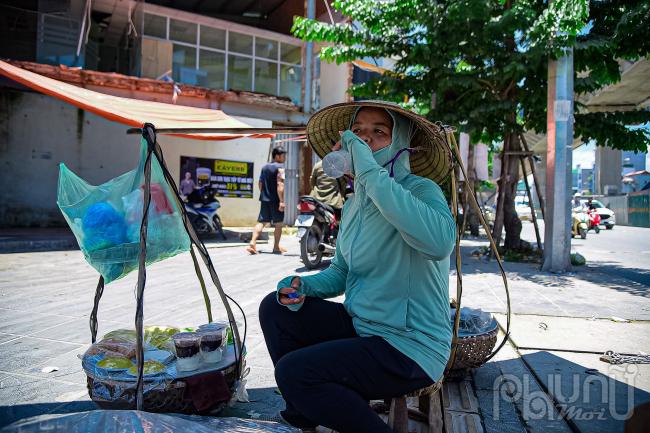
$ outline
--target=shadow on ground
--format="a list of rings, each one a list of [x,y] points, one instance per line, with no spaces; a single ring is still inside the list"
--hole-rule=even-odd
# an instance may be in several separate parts
[[[504,262],[503,266],[508,275],[508,279],[512,281],[521,280],[527,280],[546,287],[552,287],[571,288],[577,285],[575,280],[589,282],[610,289],[641,297],[650,298],[650,270],[627,267],[617,262],[590,262],[588,266],[575,267],[573,272],[566,274],[557,274],[540,271],[540,264],[530,263]],[[475,246],[461,246],[462,264],[462,275],[467,275],[498,272],[497,260],[471,255],[479,248]],[[452,260],[452,273],[456,272],[455,260]]]
[[[626,420],[637,406],[650,401],[650,394],[634,385],[638,372],[635,365],[616,366],[600,363],[598,370],[587,366],[594,364],[590,354],[579,354],[591,360],[582,365],[547,351],[539,351],[522,355],[525,366],[517,359],[490,362],[474,371],[474,386],[478,399],[483,420],[488,431],[510,431],[504,426],[522,423],[528,426],[527,431],[566,431],[558,428],[566,422],[575,432],[604,433],[623,433]]]

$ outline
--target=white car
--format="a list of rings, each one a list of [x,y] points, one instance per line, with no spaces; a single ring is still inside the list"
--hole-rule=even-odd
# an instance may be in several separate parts
[[[528,199],[526,196],[519,195],[515,197],[515,210],[520,220],[525,221],[532,221],[532,215]]]
[[[592,198],[592,207],[596,208],[597,212],[601,219],[601,225],[610,231],[615,226],[616,222],[615,216],[614,212],[606,207],[601,201]],[[582,207],[588,207],[588,199],[583,199],[579,201]]]

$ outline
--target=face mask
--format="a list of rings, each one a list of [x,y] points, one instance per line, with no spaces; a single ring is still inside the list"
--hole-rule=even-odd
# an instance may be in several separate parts
[[[391,178],[394,177],[394,166],[397,161],[402,154],[406,152],[410,154],[417,152],[420,148],[404,148],[397,152],[394,157],[384,164],[383,165],[384,168],[390,164],[390,169],[389,174]]]

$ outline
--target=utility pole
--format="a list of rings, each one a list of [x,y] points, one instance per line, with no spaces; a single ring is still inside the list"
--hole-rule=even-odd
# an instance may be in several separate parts
[[[571,180],[573,131],[573,106],[574,94],[573,71],[573,52],[572,48],[565,49],[565,55],[557,60],[549,60],[548,71],[547,128],[546,210],[544,244],[544,262],[541,270],[553,272],[566,272],[571,270],[570,256],[571,246]]]

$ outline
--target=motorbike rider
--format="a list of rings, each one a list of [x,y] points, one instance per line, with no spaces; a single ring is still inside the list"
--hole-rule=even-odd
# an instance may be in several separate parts
[[[450,157],[438,156],[448,152],[441,129],[418,115],[387,103],[357,101],[326,108],[312,117],[307,129],[311,145],[316,149],[319,131],[342,124],[350,126],[341,136],[340,146],[351,154],[355,193],[345,204],[335,255],[330,266],[317,274],[304,277],[288,276],[279,282],[276,291],[265,298],[260,305],[259,319],[274,366],[276,381],[288,407],[279,414],[290,424],[307,430],[322,425],[343,433],[388,433],[392,431],[368,405],[368,400],[395,397],[429,385],[441,378],[450,353],[451,339],[448,293],[449,258],[456,235],[456,225],[441,189],[435,182],[422,176],[435,177],[434,172],[449,173]],[[344,304],[324,300],[346,294]],[[409,154],[415,151],[414,160],[411,168]],[[327,130],[330,137],[337,133]]]
[[[310,184],[312,189],[309,195],[319,201],[328,205],[334,209],[337,220],[340,220],[345,197],[346,182],[343,177],[336,179],[326,175],[323,169],[321,160],[316,163],[313,168],[310,179]]]

